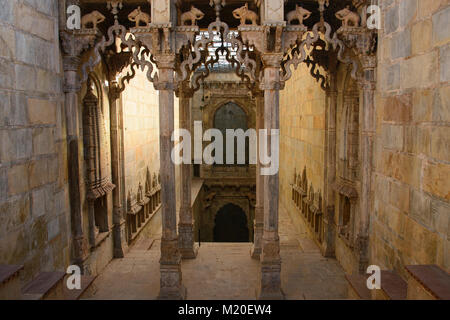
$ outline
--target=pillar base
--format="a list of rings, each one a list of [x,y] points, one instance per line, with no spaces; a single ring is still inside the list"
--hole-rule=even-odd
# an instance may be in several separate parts
[[[272,263],[262,263],[260,278],[260,284],[258,288],[256,293],[257,299],[262,300],[284,300],[285,296],[281,288],[281,262],[276,262]]]
[[[159,294],[157,300],[186,300],[187,294],[187,290],[182,284],[180,287],[176,288],[165,288],[161,289]]]
[[[187,295],[187,291],[182,282],[181,264],[161,264],[160,269],[160,291],[158,296],[158,300],[185,300]]]
[[[262,249],[257,247],[254,245],[253,245],[250,252],[251,258],[256,260],[260,260],[261,255],[262,251]]]
[[[123,258],[128,250],[128,243],[127,245],[125,234],[126,234],[125,225],[125,220],[122,219],[119,225],[114,225],[113,229],[114,241],[114,258]]]
[[[285,296],[282,290],[280,288],[278,291],[274,292],[263,292],[259,289],[258,288],[256,295],[258,300],[286,300]]]
[[[254,225],[255,225],[254,230],[254,241],[250,254],[253,259],[260,260],[261,255],[262,253],[262,246],[263,230],[264,224],[262,223],[257,222],[255,218]]]
[[[188,248],[180,248],[180,252],[182,260],[183,259],[195,259],[197,256],[199,248],[198,244],[194,243],[192,247]]]
[[[326,216],[323,222],[324,224],[324,239],[323,243],[321,247],[321,251],[323,256],[329,258],[335,258],[335,235],[334,212],[334,206],[328,206],[326,210]]]
[[[178,228],[179,235],[178,238],[178,243],[179,249],[182,259],[195,259],[197,255],[198,249],[198,245],[194,241],[194,233],[193,229],[194,229],[193,223],[179,223]]]

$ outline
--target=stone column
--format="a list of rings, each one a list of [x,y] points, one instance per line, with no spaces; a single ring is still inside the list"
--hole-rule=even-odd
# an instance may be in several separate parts
[[[261,275],[260,284],[257,294],[259,299],[284,299],[281,289],[281,266],[280,247],[278,231],[278,214],[279,192],[279,175],[277,171],[277,174],[264,176],[264,226],[262,243],[261,266]],[[264,79],[261,87],[264,91],[264,119],[265,127],[268,131],[267,144],[268,150],[272,150],[271,141],[272,129],[279,129],[279,91],[281,86],[280,81],[280,65],[282,58],[282,54],[275,53],[271,54],[264,54],[262,57],[264,68]]]
[[[373,168],[372,164],[373,158],[374,141],[376,126],[374,97],[376,86],[375,74],[376,64],[376,55],[362,55],[360,58],[363,69],[363,77],[360,82],[363,91],[362,110],[360,118],[361,128],[360,154],[361,160],[361,183],[360,206],[360,214],[357,241],[356,245],[359,252],[359,272],[365,274],[368,262],[368,247],[369,225],[370,214],[372,206],[371,200],[372,188],[372,174]]]
[[[95,38],[95,35],[77,36],[65,31],[61,31],[60,36],[63,52],[64,87],[65,97],[65,109],[68,152],[69,190],[71,217],[71,223],[73,242],[73,262],[83,270],[83,264],[89,253],[87,240],[84,234],[83,229],[80,187],[79,141],[80,137],[79,128],[79,107],[78,94],[81,89],[81,82],[77,72],[80,65],[80,56],[84,49],[88,48]]]
[[[191,202],[192,164],[183,164],[181,166],[181,204],[180,208],[178,229],[179,235],[179,246],[182,258],[185,259],[193,259],[197,256],[198,248],[194,241],[194,220]],[[180,88],[179,97],[180,110],[179,115],[179,128],[191,131],[191,116],[190,99],[192,98],[193,94],[192,90],[185,85]]]
[[[327,97],[328,103],[325,115],[325,124],[326,122],[325,137],[326,140],[325,145],[325,181],[324,200],[325,204],[324,217],[324,239],[322,247],[322,252],[325,257],[335,257],[335,196],[334,186],[336,175],[336,120],[337,98],[336,74],[335,69],[330,69],[330,86],[327,90]]]
[[[262,250],[262,242],[264,223],[264,176],[260,175],[261,168],[259,158],[259,151],[257,157],[258,161],[256,167],[256,204],[255,209],[254,232],[254,241],[251,252],[251,257],[259,260]],[[264,92],[259,91],[255,93],[256,99],[256,130],[259,134],[259,130],[265,128],[264,121]]]
[[[115,186],[113,193],[113,228],[114,250],[114,258],[124,258],[124,249],[128,248],[125,235],[125,230],[124,207],[122,203],[123,195],[122,173],[121,166],[123,165],[120,158],[121,146],[120,117],[119,115],[120,109],[120,102],[119,104],[120,92],[117,82],[114,79],[111,83],[109,101],[110,99],[110,129],[111,151],[112,182]]]
[[[160,271],[160,288],[159,299],[166,299],[173,300],[186,298],[186,290],[182,283],[181,262],[181,255],[178,246],[178,239],[176,225],[176,217],[175,166],[171,159],[171,154],[174,144],[171,138],[174,128],[174,78],[175,58],[175,54],[161,54],[156,57],[158,69],[158,82],[154,84],[159,93],[160,142],[160,165],[162,209],[162,231],[161,248]]]

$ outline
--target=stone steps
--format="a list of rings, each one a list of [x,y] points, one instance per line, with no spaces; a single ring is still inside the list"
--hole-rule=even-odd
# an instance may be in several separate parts
[[[21,265],[0,265],[0,300],[17,300],[21,299],[21,291],[20,278],[19,276],[20,272],[24,267]]]
[[[353,274],[355,275],[345,275],[345,277],[348,282],[348,299],[355,300],[369,300],[371,299],[371,295],[370,291],[367,287],[366,283],[367,279],[367,276],[358,274]]]
[[[405,267],[409,275],[407,295],[407,299],[436,300],[450,300],[450,275],[436,265],[410,265]]]
[[[381,270],[381,290],[371,290],[372,300],[405,300],[407,296],[407,282],[400,277],[396,272],[389,270]]]
[[[67,273],[61,272],[40,272],[38,276],[22,288],[22,294],[24,300],[64,300],[64,278]]]
[[[96,278],[96,276],[83,276],[85,275],[81,276],[81,289],[79,289],[69,290],[65,284],[64,289],[64,300],[74,300],[87,299],[91,297],[95,294],[96,290],[96,288],[94,284],[93,283]],[[64,283],[66,283],[68,276],[66,276],[64,280]]]
[[[395,272],[391,270],[381,270],[381,289],[375,290],[368,289],[367,284],[368,275],[354,274],[356,275],[345,275],[348,282],[348,299],[375,300],[402,300],[406,299],[407,287],[407,283]]]
[[[369,275],[363,275],[359,274],[353,275],[345,275],[348,282],[348,299],[378,300],[450,300],[450,275],[436,265],[412,265],[405,267],[409,275],[407,282],[394,271],[390,270],[381,270],[381,289],[377,290],[368,290],[366,281]]]

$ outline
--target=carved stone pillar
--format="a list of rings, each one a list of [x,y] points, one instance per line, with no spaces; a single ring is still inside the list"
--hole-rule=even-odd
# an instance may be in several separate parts
[[[198,248],[194,241],[194,220],[191,202],[192,165],[183,163],[181,166],[181,204],[180,208],[178,229],[179,237],[179,246],[182,258],[185,259],[193,259],[197,256]],[[193,95],[193,91],[186,84],[179,89],[179,102],[180,106],[179,119],[179,125],[180,129],[184,129],[190,131],[191,127],[191,115],[190,100]]]
[[[257,295],[259,299],[284,299],[281,289],[281,266],[280,247],[278,231],[278,215],[279,193],[279,175],[277,171],[277,174],[264,176],[264,225],[262,245],[261,264],[261,275],[260,284]],[[262,54],[262,59],[264,67],[264,79],[261,88],[264,92],[264,118],[265,128],[268,132],[267,143],[267,148],[273,153],[271,142],[272,134],[271,129],[279,130],[279,91],[281,86],[280,79],[280,64],[282,60],[282,54],[276,53]],[[279,139],[279,134],[274,138]]]
[[[261,175],[261,168],[259,158],[259,151],[256,159],[258,159],[256,167],[256,204],[255,209],[254,232],[254,241],[251,252],[251,257],[259,260],[262,250],[262,241],[264,225],[264,176]],[[259,130],[264,128],[264,92],[259,91],[255,94],[256,98],[256,131],[259,132]]]
[[[374,141],[376,126],[374,97],[376,86],[376,55],[361,55],[360,58],[363,70],[363,75],[360,81],[363,91],[363,99],[361,115],[361,140],[360,144],[361,156],[361,183],[360,206],[359,228],[356,242],[359,253],[359,272],[365,274],[368,262],[368,246],[369,226],[370,214],[372,206],[371,196],[372,192],[372,175],[373,167],[372,163],[374,147]]]
[[[83,231],[82,210],[81,205],[80,182],[79,145],[80,134],[78,121],[79,117],[78,92],[81,90],[81,82],[77,73],[80,63],[80,54],[91,45],[95,39],[95,32],[75,35],[71,32],[61,31],[60,36],[63,52],[64,85],[65,99],[65,107],[68,153],[69,185],[69,190],[71,214],[71,222],[73,242],[73,262],[83,270],[83,264],[89,253],[88,244]]]
[[[361,163],[360,168],[361,185],[360,196],[360,213],[355,226],[357,228],[356,245],[358,261],[358,268],[360,273],[365,273],[368,262],[368,243],[370,214],[372,206],[371,193],[372,195],[372,177],[373,165],[372,167],[375,130],[376,126],[374,99],[376,84],[376,66],[377,62],[376,55],[376,30],[367,29],[366,27],[348,27],[343,26],[336,32],[343,40],[347,47],[351,49],[358,58],[362,69],[362,74],[358,79],[359,86],[362,91],[362,105],[360,109],[360,159]],[[355,4],[360,11],[368,2],[366,1],[356,1]]]
[[[333,185],[334,185],[336,176],[336,121],[337,99],[336,71],[334,68],[330,70],[330,86],[327,90],[327,97],[328,103],[325,118],[326,127],[325,131],[325,178],[324,199],[325,203],[324,218],[324,239],[322,247],[322,252],[325,257],[335,257],[335,205],[336,197]]]
[[[122,168],[123,164],[121,158],[122,139],[120,121],[120,110],[121,108],[119,99],[120,93],[117,82],[115,80],[110,82],[110,93],[109,97],[110,103],[110,129],[111,151],[111,158],[112,180],[116,187],[113,191],[113,228],[114,250],[114,258],[123,258],[126,250],[128,246],[125,234],[126,221],[124,217],[124,210],[125,204],[122,203],[124,196],[123,197],[124,188],[122,182]]]
[[[160,288],[159,299],[185,299],[186,295],[186,290],[182,283],[181,262],[181,256],[178,244],[176,220],[175,164],[171,161],[171,154],[174,144],[171,138],[174,128],[174,80],[175,58],[175,54],[158,54],[156,57],[159,74],[158,80],[155,84],[155,88],[159,91],[160,142],[160,164],[161,186],[162,208],[162,231],[161,248],[160,271]]]

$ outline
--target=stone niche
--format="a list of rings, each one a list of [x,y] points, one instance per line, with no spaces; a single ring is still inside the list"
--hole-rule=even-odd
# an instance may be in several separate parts
[[[127,198],[127,215],[126,219],[127,227],[127,238],[129,244],[133,243],[148,224],[161,207],[161,192],[160,175],[155,173],[152,176],[149,169],[147,167],[146,180],[143,186],[139,181],[137,192],[129,191]]]
[[[324,239],[324,229],[322,205],[322,194],[320,190],[315,192],[312,183],[308,186],[308,179],[306,173],[306,165],[301,174],[294,171],[294,180],[291,186],[292,200],[297,210],[313,239],[320,247]]]

